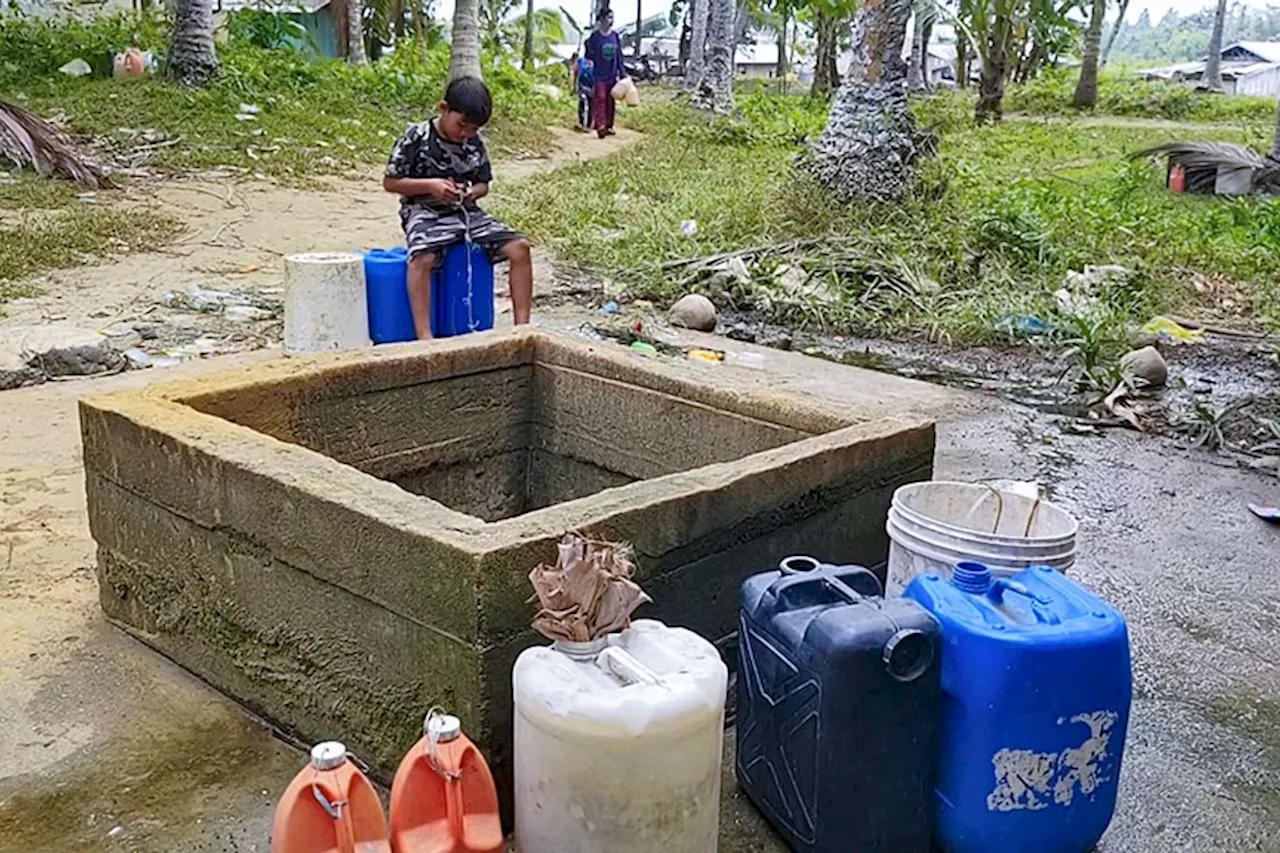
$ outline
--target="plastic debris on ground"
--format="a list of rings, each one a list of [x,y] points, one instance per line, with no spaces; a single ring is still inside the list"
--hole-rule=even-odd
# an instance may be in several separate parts
[[[575,642],[587,642],[627,628],[630,623],[630,615],[639,605],[652,601],[630,577],[634,566],[630,548],[626,544],[592,540],[575,533],[568,533],[558,546],[558,557],[555,566],[540,564],[529,575],[538,609],[532,627],[548,639]]]
[[[92,73],[92,68],[86,61],[81,58],[75,58],[64,64],[58,69],[62,74],[73,77],[79,77],[86,76]]]
[[[601,308],[601,312],[607,316],[615,314],[620,310],[617,302],[612,300],[605,303]]]
[[[995,321],[994,328],[998,331],[1025,337],[1033,337],[1050,333],[1053,327],[1042,319],[1030,315],[1004,314]]]
[[[680,228],[682,235],[687,238],[695,236],[698,230],[698,225],[696,220],[691,219],[682,221]]]
[[[1251,512],[1260,518],[1270,522],[1280,522],[1280,507],[1269,507],[1251,503],[1248,505]]]
[[[725,353],[721,351],[712,350],[700,348],[690,348],[685,353],[686,359],[690,360],[717,363],[724,361],[725,357]]]
[[[630,349],[645,355],[657,355],[658,351],[653,345],[643,341],[633,341],[629,346]]]
[[[1171,345],[1201,344],[1205,342],[1205,331],[1201,329],[1190,329],[1185,327],[1169,317],[1161,315],[1155,317],[1142,327],[1142,331],[1157,338],[1161,341]]]

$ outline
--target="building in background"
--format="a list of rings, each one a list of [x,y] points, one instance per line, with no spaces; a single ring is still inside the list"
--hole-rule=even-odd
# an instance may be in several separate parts
[[[1224,90],[1229,94],[1274,97],[1280,96],[1280,42],[1237,41],[1224,47],[1221,54],[1221,68]],[[1184,63],[1138,72],[1143,78],[1196,87],[1205,85],[1204,75],[1208,57],[1196,62]]]

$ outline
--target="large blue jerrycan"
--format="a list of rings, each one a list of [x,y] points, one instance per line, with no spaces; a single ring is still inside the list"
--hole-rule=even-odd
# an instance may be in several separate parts
[[[945,698],[933,815],[935,841],[947,853],[1087,853],[1101,838],[1113,817],[1132,694],[1129,639],[1124,619],[1115,609],[1050,567],[1034,567],[998,581],[984,564],[960,563],[949,580],[933,574],[915,578],[904,593],[936,616],[943,626],[942,684]]]
[[[493,328],[495,311],[493,267],[485,251],[478,244],[463,242],[454,243],[444,251],[442,261],[432,274],[432,334],[436,337],[449,337]]]
[[[938,622],[912,600],[882,598],[881,582],[865,567],[825,565],[807,556],[784,559],[778,571],[752,576],[742,584],[737,683],[737,775],[741,787],[795,851],[819,853],[928,853],[931,844],[927,815],[940,710],[940,630]]]
[[[407,250],[402,247],[388,249],[374,248],[364,254],[364,264],[370,336],[374,344],[381,344],[416,340],[416,336],[407,289]]]

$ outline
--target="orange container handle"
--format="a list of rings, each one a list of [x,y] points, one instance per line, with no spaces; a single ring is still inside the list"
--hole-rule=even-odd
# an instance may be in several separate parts
[[[337,825],[337,836],[339,853],[357,853],[354,827],[351,821],[344,818],[344,807],[350,804],[348,799],[341,799],[331,803],[320,787],[320,778],[322,771],[317,770],[314,775],[310,787],[314,797],[328,815]]]

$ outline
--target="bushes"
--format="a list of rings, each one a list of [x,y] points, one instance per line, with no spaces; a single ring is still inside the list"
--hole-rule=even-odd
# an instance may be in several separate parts
[[[1191,89],[1183,85],[1158,81],[1147,81],[1130,74],[1104,74],[1099,82],[1099,97],[1095,113],[1131,117],[1204,122],[1225,121],[1240,122],[1273,120],[1276,102],[1267,98],[1244,96],[1228,96]],[[1076,114],[1071,105],[1078,71],[1062,69],[1049,72],[1028,83],[1009,87],[1005,96],[1006,111],[1045,115]]]
[[[158,15],[145,14],[137,15],[116,14],[85,21],[74,19],[48,19],[7,11],[0,7],[0,91],[12,89],[33,80],[58,75],[57,68],[76,58],[84,59],[98,76],[111,75],[113,55],[136,43],[143,50],[162,51],[168,47],[168,23]]]

